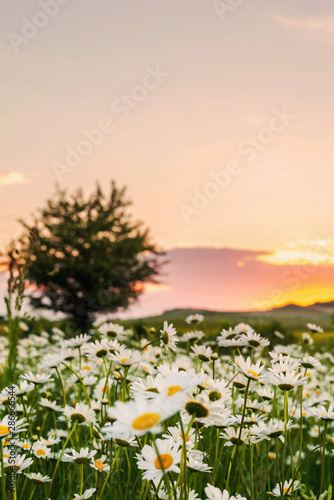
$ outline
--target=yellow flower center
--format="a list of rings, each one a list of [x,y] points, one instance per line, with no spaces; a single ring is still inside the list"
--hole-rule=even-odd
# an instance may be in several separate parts
[[[170,396],[178,392],[182,389],[182,387],[178,385],[174,385],[176,386],[172,386],[168,387],[167,394],[167,396]]]
[[[122,364],[126,363],[129,359],[130,358],[123,358],[120,360]]]
[[[255,372],[249,369],[248,371],[248,375],[249,374],[256,378],[257,376],[258,378],[258,374]]]
[[[6,426],[1,425],[0,428],[0,436],[1,436],[5,435],[9,433],[9,428]]]
[[[284,492],[283,490],[284,494],[285,494],[289,492],[290,491],[290,487],[284,488]]]
[[[133,429],[138,430],[145,430],[155,426],[159,421],[160,419],[160,415],[156,413],[145,413],[134,420],[132,424]]]
[[[183,439],[183,434],[181,434],[183,433],[179,434],[179,437]],[[187,442],[191,439],[189,438],[191,437],[187,436],[186,441]]]
[[[90,366],[86,365],[82,367],[82,370],[85,370],[90,371],[91,370]]]
[[[37,456],[43,456],[47,453],[42,449],[38,449],[36,452]]]
[[[100,461],[95,461],[95,467],[100,470],[104,470],[104,464]]]
[[[172,465],[173,461],[173,457],[169,454],[162,454],[157,457],[155,461],[155,466],[157,469],[161,469],[163,468],[165,470],[169,468]]]
[[[29,449],[32,447],[28,444],[26,443],[22,445],[22,448],[25,449]]]

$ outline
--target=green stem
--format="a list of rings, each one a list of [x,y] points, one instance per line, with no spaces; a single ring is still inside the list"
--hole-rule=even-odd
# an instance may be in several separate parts
[[[243,410],[242,416],[239,433],[238,439],[239,441],[236,446],[238,446],[237,447],[234,460],[233,471],[235,471],[239,451],[241,436],[246,413],[247,400],[249,391],[250,383],[250,378],[247,379],[247,384],[245,392]],[[232,477],[232,489],[233,491],[234,481],[236,475],[235,473]]]
[[[254,462],[253,464],[254,456],[254,451],[253,446],[254,445],[250,444],[250,453],[251,469],[250,473],[251,483],[251,500],[254,500]]]
[[[158,341],[160,341],[161,337],[157,337],[159,338],[156,338],[153,340],[149,342],[141,348],[139,352],[141,352],[147,348],[149,346]]]
[[[117,459],[121,449],[121,447],[118,447],[118,449],[112,462],[111,462],[109,471],[107,476],[104,482],[100,493],[98,498],[101,499],[104,491],[105,486],[108,484],[109,478],[112,472],[114,464],[116,460]]]
[[[62,378],[59,371],[58,367],[54,368],[56,369],[57,374],[60,381],[61,387],[62,388],[63,400],[64,406],[66,406],[66,395],[65,388],[63,383]]]
[[[33,500],[34,498],[34,494],[36,487],[36,483],[33,487],[31,494],[29,498],[29,500]]]
[[[76,377],[82,386],[84,391],[88,406],[91,407],[91,402],[88,394],[87,389],[81,378],[80,378],[72,368],[63,362],[61,363],[72,372]],[[65,400],[65,404],[66,406],[66,402]]]
[[[325,465],[326,445],[326,439],[328,422],[329,421],[325,420],[323,435],[323,443],[322,458],[322,462],[321,481],[321,491],[322,493],[325,489]]]
[[[83,492],[84,473],[84,465],[82,462],[80,469],[80,496],[82,496]]]
[[[284,500],[284,493],[285,473],[285,468],[287,440],[288,439],[287,430],[288,409],[288,392],[284,390],[284,419],[285,423],[284,442],[283,452],[282,469],[282,477],[281,496],[281,500]]]
[[[60,462],[68,443],[70,440],[72,435],[75,431],[76,430],[77,422],[75,422],[73,427],[69,434],[69,435],[63,447],[56,464],[52,478],[52,479],[48,493],[47,498],[50,498],[51,492],[55,479],[56,475]]]
[[[317,450],[321,448],[324,445],[320,444],[308,453],[302,461],[298,467],[291,481],[291,484],[293,484],[301,469],[303,465],[309,456]],[[284,495],[284,497],[288,495],[288,490]]]
[[[0,446],[1,464],[1,482],[2,498],[5,499],[7,498],[6,491],[6,476],[4,470],[3,450],[3,443],[1,438],[0,441]]]

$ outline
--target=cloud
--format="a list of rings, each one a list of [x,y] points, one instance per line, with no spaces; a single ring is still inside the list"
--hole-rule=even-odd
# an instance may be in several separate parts
[[[0,173],[0,187],[12,185],[19,185],[26,184],[30,182],[30,180],[25,177],[25,175],[19,172],[11,171],[13,172],[10,172]]]
[[[334,33],[334,15],[326,16],[310,17],[310,16],[299,18],[290,17],[277,14],[275,14],[268,17],[282,26],[296,30],[319,31],[323,33]]]

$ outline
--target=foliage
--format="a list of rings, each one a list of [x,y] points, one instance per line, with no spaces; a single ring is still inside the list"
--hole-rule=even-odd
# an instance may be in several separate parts
[[[18,242],[22,252],[29,261],[27,268],[27,277],[30,283],[37,287],[37,292],[31,294],[30,298],[32,306],[38,309],[46,309],[70,315],[80,327],[86,327],[93,318],[95,313],[116,311],[120,308],[126,308],[137,299],[143,289],[143,283],[153,281],[159,270],[158,253],[156,246],[150,241],[149,231],[139,222],[134,221],[128,210],[130,203],[126,197],[125,189],[120,189],[112,182],[110,196],[105,196],[99,186],[91,196],[86,199],[81,188],[71,197],[67,192],[58,188],[55,197],[46,201],[46,206],[37,213],[32,224],[21,221],[26,230]]]

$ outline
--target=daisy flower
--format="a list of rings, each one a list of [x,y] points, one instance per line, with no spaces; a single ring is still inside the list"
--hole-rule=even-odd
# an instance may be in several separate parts
[[[25,475],[35,483],[38,484],[42,483],[51,482],[51,478],[49,476],[45,475],[44,476],[40,473],[24,473],[24,475]]]
[[[158,494],[158,496],[159,500],[169,500],[169,498],[170,498],[168,493],[164,487],[160,487]],[[200,500],[197,493],[193,490],[188,490],[187,495],[187,500]],[[176,482],[174,482],[174,486],[176,491],[177,497],[179,500],[181,497],[181,489],[178,487]],[[152,491],[152,494],[154,494],[154,491]]]
[[[316,325],[317,324],[307,323],[307,326],[311,332],[316,333],[323,333],[324,331],[321,327]]]
[[[85,348],[85,353],[89,355],[93,358],[101,358],[105,357],[109,353],[111,346],[108,340],[106,339],[102,339],[101,342],[99,341],[92,342],[87,344]]]
[[[53,378],[51,378],[51,375],[45,374],[44,373],[35,375],[31,372],[21,375],[21,377],[29,382],[31,382],[36,385],[40,385],[50,381],[53,381]]]
[[[250,325],[242,323],[239,323],[235,328],[234,330],[236,334],[243,334],[254,333],[254,330]]]
[[[246,500],[246,498],[244,497],[240,497],[230,496],[229,492],[226,490],[222,491],[212,485],[208,484],[206,488],[205,489],[205,493],[207,497],[207,500]]]
[[[116,324],[111,322],[107,322],[102,325],[98,327],[98,332],[103,335],[105,335],[110,338],[116,338],[120,341],[124,339],[125,335],[124,334],[124,327],[118,324]]]
[[[136,455],[138,461],[137,466],[140,470],[144,470],[143,479],[152,480],[157,485],[164,474],[165,473],[174,472],[179,473],[180,471],[178,465],[181,459],[181,450],[177,444],[176,446],[172,439],[163,440],[157,438],[156,443],[157,452],[153,446],[146,445],[142,448],[141,453]]]
[[[311,345],[315,342],[314,341],[312,337],[309,333],[306,332],[302,334],[302,338],[304,343],[307,344]]]
[[[224,402],[229,400],[231,396],[231,389],[226,386],[226,382],[223,380],[215,380],[207,378],[204,385],[204,390],[207,395],[211,401],[218,401]]]
[[[265,367],[266,366],[260,364],[262,363],[258,360],[256,364],[252,363],[250,357],[247,357],[246,361],[242,356],[238,356],[236,359],[235,363],[232,363],[239,371],[249,379],[253,380],[257,380],[259,376]]]
[[[178,404],[175,404],[175,399],[170,398],[168,399],[159,397],[151,401],[140,398],[136,400],[125,403],[117,401],[114,407],[108,409],[109,416],[115,418],[124,431],[129,431],[136,435],[142,435],[148,432],[151,432],[156,434],[162,432],[161,423],[180,409]]]
[[[187,397],[184,405],[184,409],[190,416],[195,417],[196,421],[208,425],[219,425],[225,420],[224,416],[224,412],[225,408],[220,401],[211,401],[206,394],[201,394],[194,397]]]
[[[157,374],[156,380],[157,388],[159,393],[169,397],[175,394],[187,393],[191,392],[200,384],[201,380],[200,376],[197,373],[196,375],[192,369],[190,372],[181,371],[177,373],[171,373],[164,378],[161,374]]]
[[[44,444],[39,441],[38,441],[33,444],[32,449],[33,452],[36,457],[39,458],[45,459],[46,458],[51,454],[51,450]]]
[[[334,420],[334,417],[333,404],[330,404],[328,410],[323,406],[319,408],[310,408],[309,410],[310,414],[311,414],[319,418],[324,421],[330,421]]]
[[[170,427],[168,427],[167,432],[167,434],[163,434],[162,438],[169,439],[173,439],[174,443],[180,446],[180,448],[183,444],[183,436],[180,424],[178,426]],[[191,428],[186,439],[186,445],[188,449],[192,449],[193,448],[195,444],[196,434],[196,430],[192,428]]]
[[[270,343],[266,338],[265,338],[253,331],[248,331],[247,333],[243,333],[240,337],[240,338],[244,343],[250,345],[248,346],[256,348],[261,347],[265,347],[271,344]]]
[[[311,356],[304,356],[301,361],[300,365],[307,369],[314,369],[319,368],[322,366],[320,362],[315,358]]]
[[[188,468],[194,471],[203,472],[209,472],[213,469],[204,462],[204,454],[202,451],[198,450],[190,450],[190,451],[187,456],[187,464]]]
[[[223,433],[222,432],[221,438],[226,440],[225,445],[226,446],[232,446],[236,444],[239,446],[240,445],[249,443],[251,440],[248,429],[242,429],[242,431],[240,435],[240,430],[238,427],[237,429],[233,427],[227,427]]]
[[[32,383],[29,384],[28,381],[24,380],[19,384],[21,385],[18,386],[14,385],[15,389],[14,392],[16,397],[19,397],[30,392],[34,389],[34,384]]]
[[[81,334],[72,339],[67,340],[64,342],[64,346],[67,347],[79,348],[86,344],[91,338],[91,336],[87,334]]]
[[[272,362],[272,367],[268,369],[273,373],[284,373],[298,370],[300,366],[300,361],[292,358],[289,356],[280,356],[277,360]]]
[[[307,379],[300,374],[294,371],[283,373],[278,373],[274,375],[268,375],[268,380],[274,385],[278,387],[283,391],[290,391],[295,388],[306,383]]]
[[[211,347],[201,346],[195,345],[191,347],[191,348],[195,355],[196,356],[202,361],[206,362],[210,361],[211,357],[211,356],[213,353]]]
[[[8,436],[12,432],[10,428],[9,427],[9,415],[7,414],[2,420],[0,423],[0,439],[2,439]],[[13,427],[15,426],[10,426]]]
[[[58,405],[57,405],[55,401],[51,401],[46,398],[41,398],[39,404],[48,410],[56,412],[62,411],[62,408]]]
[[[176,351],[176,345],[179,340],[177,336],[177,334],[176,330],[173,326],[173,324],[168,325],[168,321],[164,321],[162,330],[160,330],[161,336],[161,345],[166,347],[166,349],[170,349],[171,350]]]
[[[183,342],[192,342],[197,341],[203,338],[205,335],[203,331],[189,331],[191,332],[187,332],[181,336],[180,341]]]
[[[195,315],[190,315],[186,317],[186,322],[189,324],[198,324],[203,322],[204,320],[204,316],[201,314],[193,314]]]
[[[276,419],[270,419],[270,421],[266,423],[262,421],[259,422],[257,427],[252,428],[252,434],[256,435],[261,436],[268,439],[273,439],[277,437],[284,443],[284,439],[283,435],[285,428],[285,421],[280,421]],[[292,420],[289,420],[287,424],[287,429],[290,429],[292,426]]]
[[[16,416],[15,418],[15,423],[13,422],[12,421],[10,426],[9,421],[9,415],[7,414],[0,422],[0,439],[7,437],[10,434],[14,434],[18,433],[23,432],[25,431],[28,425],[25,418],[19,420]]]
[[[90,407],[84,403],[77,403],[74,408],[66,405],[63,411],[66,417],[70,419],[72,422],[76,422],[79,424],[89,425],[90,423],[94,424],[96,420],[94,411]]]
[[[91,488],[87,490],[81,495],[79,494],[74,494],[74,498],[71,500],[87,500],[92,497],[96,490],[96,488]]]
[[[115,443],[122,447],[127,447],[132,446],[137,447],[138,445],[135,436],[132,432],[128,431],[124,431],[121,426],[117,425],[117,421],[115,424],[111,425],[110,423],[106,424],[103,428],[99,429],[105,434],[106,441],[107,440],[113,439]]]
[[[8,462],[9,458],[5,457],[4,458],[4,472],[7,473],[12,470],[14,470],[11,468],[15,468],[15,472],[18,474],[22,473],[23,470],[29,467],[33,464],[33,460],[30,456],[28,459],[25,455],[16,455],[15,457],[15,461],[14,465],[13,462],[12,464],[13,458],[10,459],[11,463]]]
[[[138,363],[143,360],[142,359],[142,354],[138,351],[134,351],[130,349],[126,349],[124,348],[120,350],[120,351],[110,355],[109,359],[114,361],[121,365],[122,366],[131,366]]]
[[[283,487],[283,491],[284,495],[291,495],[291,493],[300,487],[298,481],[294,481],[292,484],[292,480],[288,481],[285,481]],[[272,492],[275,497],[280,497],[282,493],[281,491],[282,489],[282,484],[277,484],[273,490]]]
[[[157,381],[158,377],[162,377],[160,373],[155,377],[150,376],[152,375],[148,375],[146,379],[140,378],[134,381],[131,387],[131,391],[134,396],[144,396],[150,398],[154,396],[154,394],[159,394],[159,391],[157,387]]]
[[[24,450],[29,450],[33,447],[32,446],[29,441],[24,440],[26,441],[16,441],[16,445],[20,447]]]
[[[110,466],[109,465],[105,463],[107,458],[106,455],[102,455],[99,459],[95,460],[90,464],[92,468],[100,472],[108,472],[110,468]]]
[[[64,453],[63,457],[64,461],[73,462],[80,464],[85,463],[93,458],[97,452],[97,450],[95,450],[89,451],[89,448],[81,448],[79,452],[78,452],[73,449],[70,450],[70,453]]]

